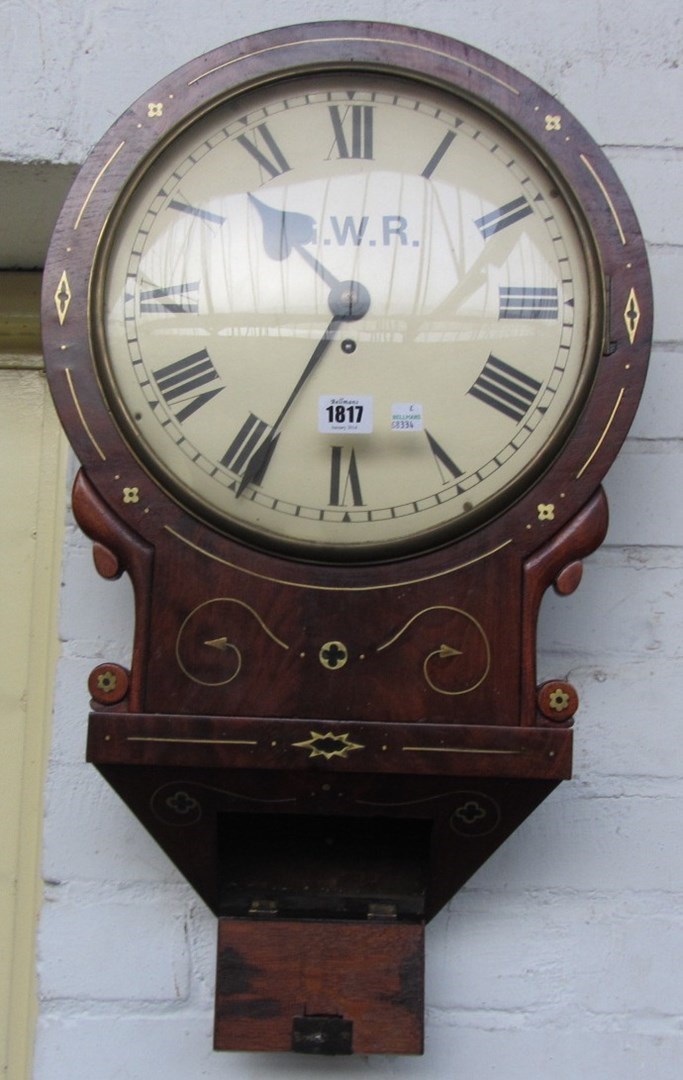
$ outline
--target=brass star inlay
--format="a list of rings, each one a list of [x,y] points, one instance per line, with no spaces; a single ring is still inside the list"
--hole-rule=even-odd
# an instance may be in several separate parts
[[[352,742],[347,732],[341,735],[335,735],[331,732],[323,733],[311,731],[311,739],[291,744],[295,747],[310,750],[309,758],[322,756],[327,760],[336,757],[346,758],[350,751],[364,749],[363,745]]]

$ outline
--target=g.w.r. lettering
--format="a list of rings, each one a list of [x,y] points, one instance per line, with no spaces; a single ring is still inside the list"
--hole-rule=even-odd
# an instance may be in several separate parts
[[[323,230],[324,245],[382,246],[386,247],[398,244],[405,246],[419,247],[419,240],[412,240],[409,235],[409,222],[403,215],[388,215],[374,216],[364,215],[360,217],[332,215],[326,220]]]

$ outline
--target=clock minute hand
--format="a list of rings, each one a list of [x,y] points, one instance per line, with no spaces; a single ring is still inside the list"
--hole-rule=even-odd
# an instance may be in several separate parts
[[[268,436],[250,458],[236,491],[237,498],[251,482],[261,484],[269,464],[280,434],[279,428],[292,405],[306,382],[319,363],[334,337],[339,325],[343,320],[343,316],[335,314],[310,358],[275,422]]]
[[[368,311],[370,304],[370,295],[367,289],[357,281],[338,282],[331,291],[329,299],[329,306],[333,316],[272,427],[269,435],[250,458],[236,491],[238,498],[250,483],[262,483],[278,440],[282,423],[301,390],[318,365],[335,336],[340,324],[347,321],[354,321],[363,317]]]

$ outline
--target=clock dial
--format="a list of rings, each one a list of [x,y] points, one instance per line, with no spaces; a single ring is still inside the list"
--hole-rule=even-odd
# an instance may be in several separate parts
[[[523,492],[555,455],[576,418],[593,374],[599,313],[592,248],[561,184],[523,141],[484,110],[420,82],[354,72],[304,77],[273,84],[217,105],[167,143],[122,201],[101,245],[99,336],[101,376],[116,417],[144,463],[177,499],[224,530],[262,546],[314,559],[380,559],[434,546],[491,518]]]

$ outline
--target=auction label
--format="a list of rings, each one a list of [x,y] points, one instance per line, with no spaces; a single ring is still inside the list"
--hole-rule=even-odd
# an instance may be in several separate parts
[[[423,409],[421,404],[417,403],[397,403],[392,406],[391,417],[391,431],[423,431]]]
[[[320,433],[351,434],[368,434],[373,432],[373,396],[322,395],[319,399],[318,420],[318,429]]]

